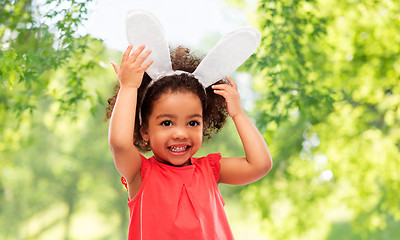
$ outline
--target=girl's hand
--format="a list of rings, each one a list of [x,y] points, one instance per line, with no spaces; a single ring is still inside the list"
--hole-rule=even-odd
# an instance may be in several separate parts
[[[240,113],[244,113],[243,109],[242,109],[240,97],[237,85],[231,78],[227,77],[225,78],[228,80],[229,84],[221,84],[213,85],[212,88],[213,88],[215,93],[224,97],[227,103],[227,109],[229,116],[233,119],[236,115]]]
[[[131,43],[122,56],[121,64],[120,68],[115,62],[111,62],[118,77],[121,87],[134,88],[138,89],[140,87],[144,73],[150,66],[153,62],[153,59],[151,59],[145,63],[144,62],[151,53],[151,50],[147,50],[147,51],[143,53],[145,46],[143,45],[139,47],[131,54],[130,54],[133,47]]]

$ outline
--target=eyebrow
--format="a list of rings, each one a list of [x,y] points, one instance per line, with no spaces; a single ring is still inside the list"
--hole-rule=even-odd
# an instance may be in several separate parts
[[[176,116],[172,114],[161,114],[157,116],[156,119],[165,118],[176,118]],[[200,114],[194,114],[192,115],[191,115],[187,118],[200,118],[204,117]]]
[[[161,114],[157,116],[156,119],[163,118],[174,118],[175,116],[171,114]]]
[[[200,118],[204,117],[200,114],[194,114],[189,117],[191,118]]]

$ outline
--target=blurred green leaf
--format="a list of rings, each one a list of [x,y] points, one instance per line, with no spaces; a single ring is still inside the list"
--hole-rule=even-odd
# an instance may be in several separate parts
[[[391,226],[399,226],[399,200],[394,200],[393,195],[400,190],[399,178],[400,166],[400,117],[399,113],[400,83],[400,37],[400,6],[393,1],[345,1],[332,3],[332,1],[266,1],[258,1],[257,17],[253,17],[262,34],[262,40],[257,53],[246,66],[255,75],[254,88],[259,96],[255,111],[258,126],[268,141],[274,161],[274,168],[266,178],[243,191],[246,196],[245,204],[251,204],[262,213],[260,221],[270,239],[330,239],[330,226],[342,221],[350,224],[357,239],[387,239],[385,233],[388,219],[395,222]]]

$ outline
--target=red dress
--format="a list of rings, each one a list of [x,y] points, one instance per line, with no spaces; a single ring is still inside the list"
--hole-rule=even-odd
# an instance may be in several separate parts
[[[220,240],[229,239],[234,239],[224,209],[224,201],[218,189],[217,182],[219,178],[219,173],[221,154],[211,154],[206,157],[198,158],[191,158],[192,165],[181,167],[176,167],[160,163],[152,157],[148,159],[142,156],[142,165],[141,169],[142,179],[142,184],[137,194],[128,204],[130,212],[129,231],[129,240],[133,240],[142,239],[146,240],[169,239],[177,240],[181,239],[190,240],[203,239],[209,240],[216,239]],[[126,180],[122,178],[124,185]]]

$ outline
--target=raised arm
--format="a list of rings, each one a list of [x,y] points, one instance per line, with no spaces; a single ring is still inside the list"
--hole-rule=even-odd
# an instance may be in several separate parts
[[[228,77],[226,78],[230,84],[221,84],[213,86],[215,93],[224,97],[227,103],[228,113],[233,120],[243,145],[246,157],[236,157],[222,158],[221,161],[220,178],[218,182],[235,185],[242,185],[254,182],[265,176],[269,172],[272,167],[272,159],[268,147],[259,131],[248,117],[242,108],[236,83]]]
[[[142,80],[144,73],[148,67],[152,64],[152,60],[144,62],[150,54],[150,50],[142,53],[145,47],[144,46],[138,47],[131,55],[132,45],[130,45],[126,50],[123,55],[120,68],[116,63],[112,62],[114,69],[117,74],[120,85],[120,89],[117,98],[112,114],[109,129],[109,144],[113,157],[115,165],[120,174],[125,178],[128,183],[132,182],[139,171],[141,163],[141,158],[137,149],[133,144],[133,138],[135,121],[135,117],[137,101],[137,92]]]

